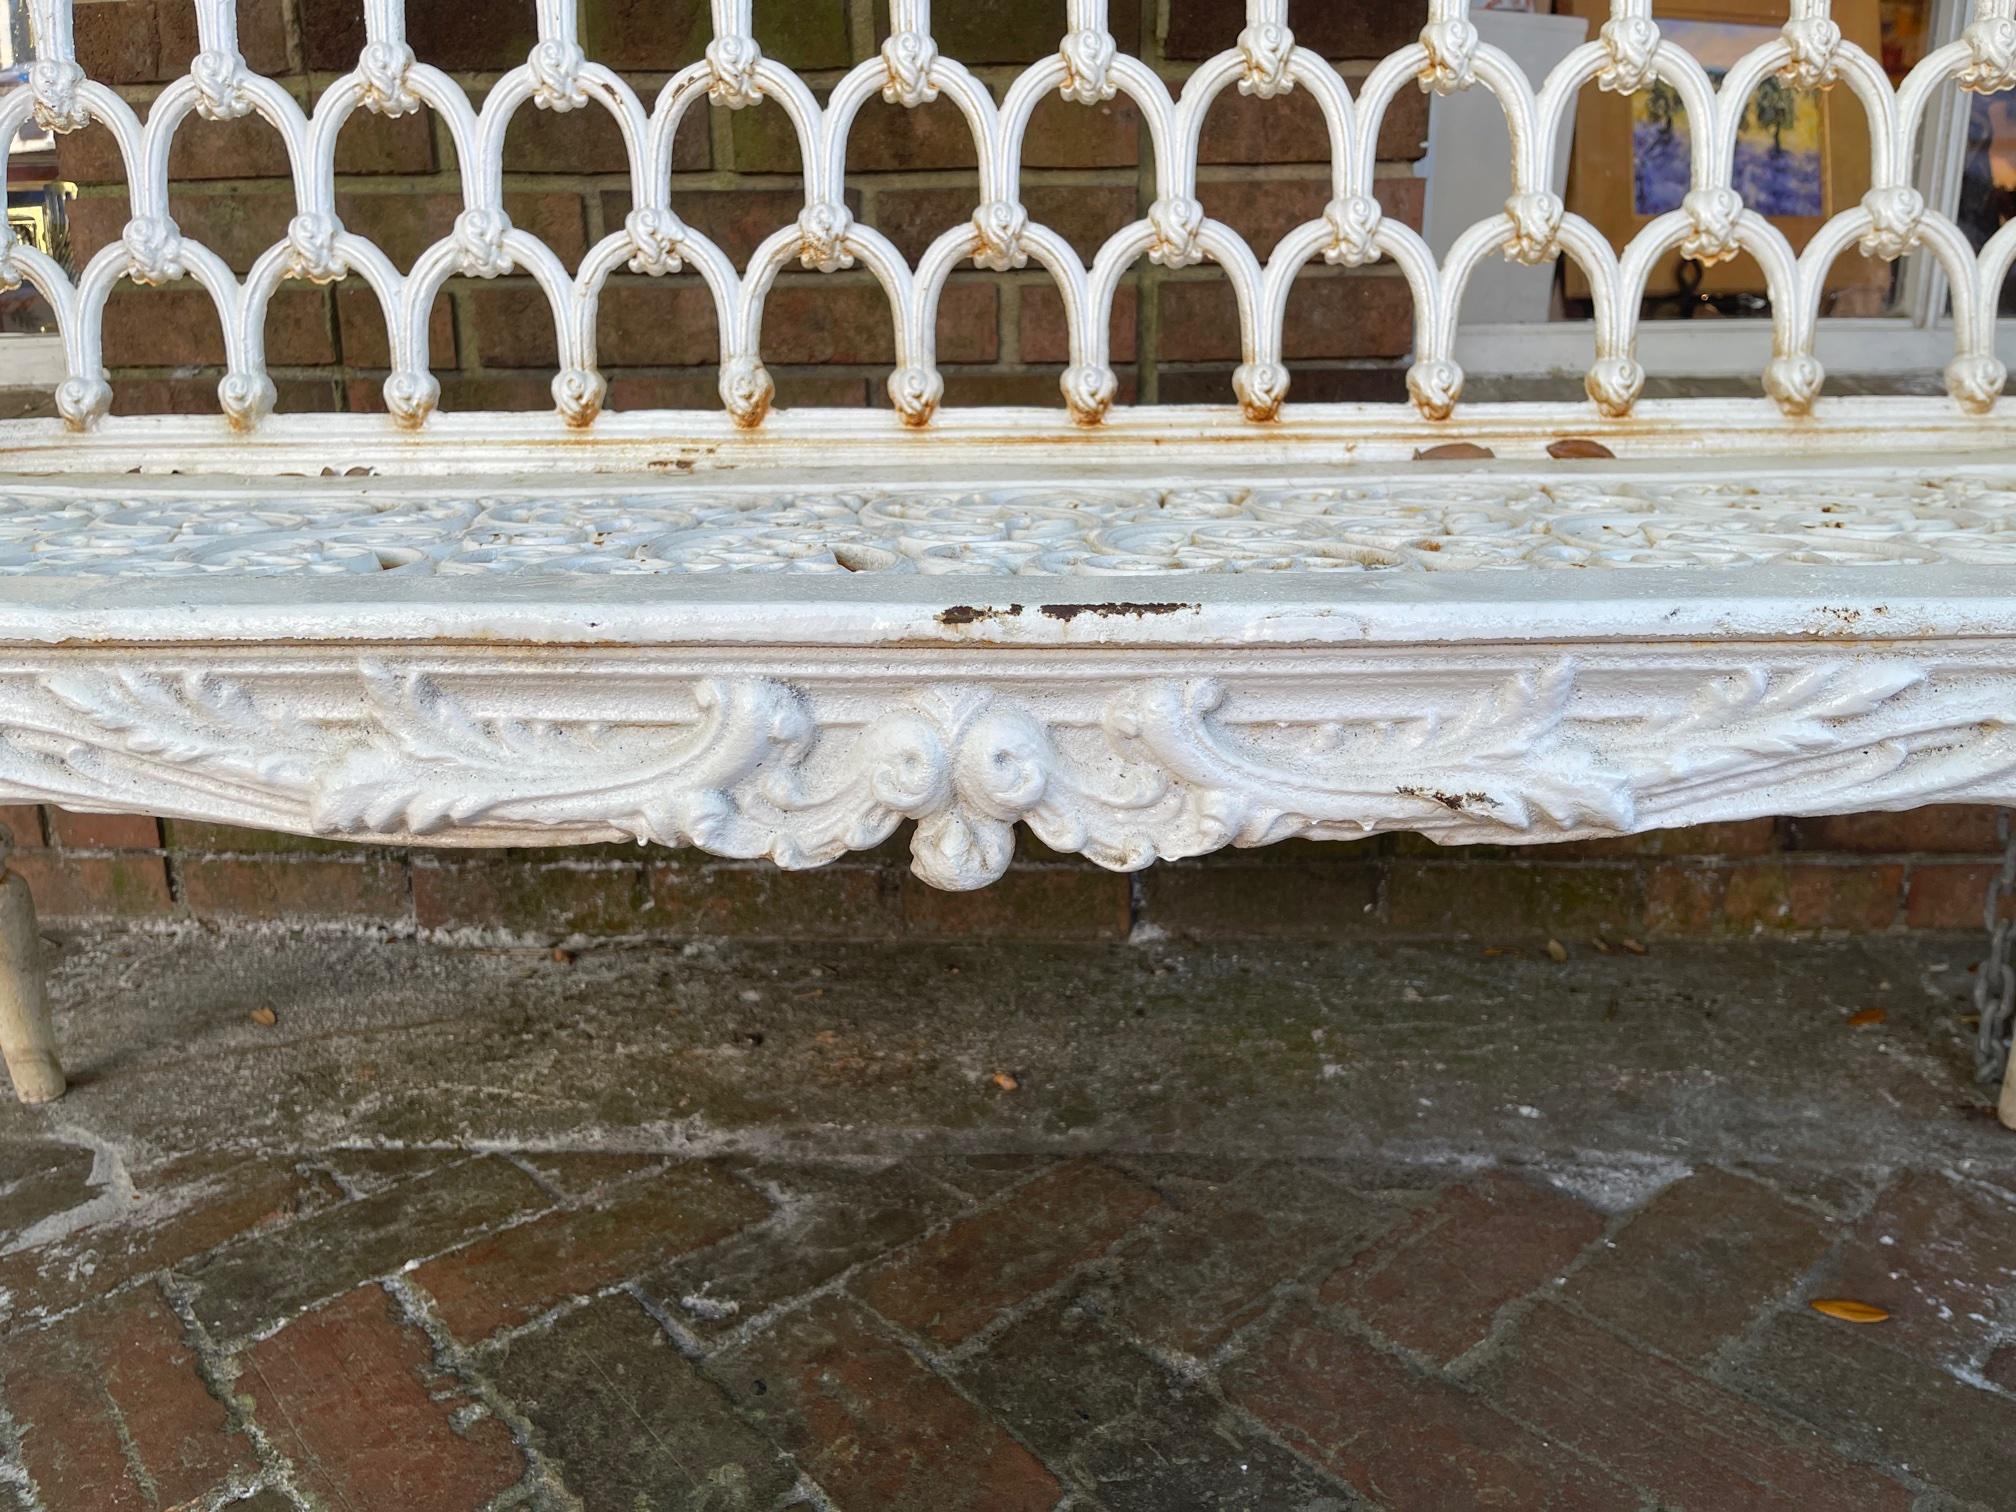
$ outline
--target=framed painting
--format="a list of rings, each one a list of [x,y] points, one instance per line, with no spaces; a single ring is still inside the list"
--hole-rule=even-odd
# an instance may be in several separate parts
[[[1870,137],[1860,104],[1844,84],[1825,91],[1798,90],[1770,76],[1754,91],[1739,128],[1732,185],[1749,208],[1773,221],[1797,251],[1832,214],[1859,201],[1869,185]],[[1680,208],[1690,182],[1692,132],[1686,109],[1675,89],[1663,82],[1628,97],[1585,87],[1572,157],[1566,204],[1621,247],[1655,216]],[[1698,59],[1718,86],[1730,65],[1775,38],[1789,11],[1783,0],[1676,0],[1655,9],[1662,35]],[[1762,270],[1748,257],[1683,273],[1677,248],[1652,270],[1646,293],[1655,297],[1687,290],[1709,296],[1764,293]],[[1881,57],[1881,0],[1837,0],[1832,12],[1846,39]],[[1837,292],[1890,281],[1888,265],[1862,258],[1852,250],[1835,262],[1826,287]],[[1590,17],[1592,30],[1609,16],[1608,0],[1562,0],[1561,11]],[[1587,297],[1587,282],[1571,262],[1563,273],[1569,298]]]

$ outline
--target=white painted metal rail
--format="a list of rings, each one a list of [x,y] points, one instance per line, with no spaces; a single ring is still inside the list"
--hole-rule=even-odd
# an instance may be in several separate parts
[[[1453,357],[1464,288],[1478,262],[1498,254],[1531,264],[1569,256],[1585,271],[1594,297],[1594,345],[1585,386],[1604,416],[1630,413],[1646,378],[1634,353],[1648,274],[1672,248],[1709,264],[1750,253],[1769,284],[1773,341],[1763,386],[1788,415],[1808,413],[1824,384],[1813,341],[1828,268],[1843,254],[1936,257],[1952,287],[1954,348],[1944,376],[1954,401],[1975,413],[1993,406],[2006,379],[1993,342],[1998,295],[2016,253],[2016,222],[1975,253],[1960,228],[1912,185],[1917,140],[1936,91],[1996,92],[2016,86],[2016,0],[1977,0],[1962,38],[1935,49],[1894,89],[1876,58],[1843,37],[1826,0],[1793,0],[1782,32],[1713,81],[1700,62],[1661,33],[1649,0],[1617,0],[1599,35],[1538,81],[1479,39],[1465,0],[1432,0],[1420,40],[1377,63],[1355,93],[1332,63],[1294,42],[1287,0],[1249,0],[1247,27],[1175,93],[1108,32],[1106,0],[1071,0],[1058,52],[1026,70],[999,98],[933,42],[929,0],[892,0],[889,38],[821,100],[792,70],[764,57],[751,33],[751,0],[713,0],[714,35],[703,60],[675,75],[648,106],[618,75],[584,56],[574,0],[538,0],[539,44],[478,103],[407,45],[404,0],[363,0],[368,40],[356,65],[303,110],[286,90],[249,70],[237,46],[234,0],[196,0],[202,50],[141,118],[114,90],[85,76],[75,58],[70,0],[29,0],[37,50],[29,81],[0,100],[0,144],[30,120],[61,133],[97,124],[117,137],[132,195],[125,233],[72,278],[35,248],[0,239],[0,283],[31,282],[54,307],[69,367],[56,403],[71,426],[90,427],[113,403],[100,351],[106,297],[122,277],[151,285],[192,277],[213,297],[229,357],[218,404],[236,427],[257,426],[275,401],[263,354],[267,304],[285,281],[361,278],[375,291],[391,341],[384,405],[401,426],[422,426],[440,397],[428,350],[428,313],[446,279],[526,272],[543,288],[558,337],[555,407],[569,425],[592,426],[607,393],[596,359],[597,297],[612,273],[697,274],[709,286],[719,331],[721,401],[738,426],[762,424],[773,394],[761,353],[764,298],[784,268],[869,268],[889,299],[897,357],[887,390],[904,424],[929,425],[944,390],[933,352],[938,303],[948,275],[962,263],[1003,272],[1036,263],[1054,278],[1069,317],[1070,363],[1061,384],[1074,420],[1097,425],[1116,397],[1107,319],[1121,278],[1143,257],[1171,268],[1216,262],[1238,296],[1244,352],[1233,385],[1250,420],[1274,420],[1291,388],[1281,337],[1290,284],[1313,261],[1355,267],[1390,258],[1411,286],[1417,321],[1408,388],[1423,415],[1444,419],[1457,406],[1464,378]],[[1418,233],[1384,213],[1373,168],[1381,121],[1398,91],[1488,90],[1504,108],[1512,139],[1511,196],[1483,213],[1438,265]],[[1589,82],[1604,90],[1635,93],[1661,80],[1680,94],[1694,123],[1690,190],[1618,249],[1550,190],[1547,171],[1566,108]],[[1265,98],[1299,88],[1317,99],[1329,134],[1334,185],[1326,212],[1263,252],[1203,211],[1196,191],[1200,130],[1215,99],[1232,89]],[[1797,250],[1733,188],[1738,127],[1753,93],[1771,77],[1848,93],[1869,121],[1871,187]],[[1152,138],[1157,190],[1146,217],[1115,232],[1087,266],[1062,236],[1032,220],[1018,193],[1023,136],[1039,100],[1056,93],[1085,106],[1126,95]],[[966,117],[978,156],[979,193],[971,218],[946,230],[912,267],[885,235],[851,217],[843,194],[849,134],[861,106],[876,94],[907,108],[946,98]],[[680,217],[671,185],[672,142],[685,115],[704,104],[786,111],[803,153],[804,207],[740,268]],[[525,109],[607,109],[627,143],[634,208],[571,272],[539,237],[512,224],[503,207],[502,149],[512,117]],[[397,115],[425,108],[445,121],[458,158],[464,205],[452,231],[403,270],[336,215],[335,141],[357,111]],[[285,139],[297,203],[286,237],[258,258],[243,281],[169,216],[169,145],[190,113],[218,119],[259,114]]]

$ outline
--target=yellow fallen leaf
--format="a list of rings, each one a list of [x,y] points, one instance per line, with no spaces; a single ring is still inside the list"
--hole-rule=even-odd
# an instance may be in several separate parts
[[[1887,1018],[1887,1011],[1881,1008],[1870,1008],[1853,1013],[1845,1022],[1851,1027],[1859,1027],[1884,1023]]]
[[[254,1009],[249,1013],[249,1017],[252,1022],[262,1027],[273,1027],[277,1022],[277,1015],[273,1009],[269,1007],[262,1006]]]
[[[1625,950],[1634,955],[1643,956],[1647,954],[1647,947],[1642,943],[1634,938],[1625,938],[1620,942]]]
[[[1546,950],[1551,959],[1558,963],[1566,962],[1570,956],[1566,947],[1556,939],[1549,939],[1546,944]]]
[[[1013,1074],[1005,1072],[997,1072],[990,1078],[994,1085],[1003,1092],[1013,1092],[1019,1089],[1019,1080]]]
[[[1888,1311],[1873,1304],[1851,1299],[1824,1298],[1812,1300],[1809,1305],[1817,1312],[1841,1321],[1863,1325],[1880,1323],[1889,1319],[1890,1315]]]

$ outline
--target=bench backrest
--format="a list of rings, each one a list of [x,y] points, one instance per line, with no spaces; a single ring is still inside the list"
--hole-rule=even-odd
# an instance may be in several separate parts
[[[1247,26],[1177,92],[1118,44],[1103,0],[1072,0],[1057,53],[1030,66],[1000,98],[933,42],[929,0],[893,0],[881,54],[854,68],[822,101],[795,72],[764,57],[752,33],[752,0],[712,0],[713,40],[649,102],[582,51],[575,0],[537,0],[539,44],[478,102],[412,51],[402,0],[362,0],[367,40],[355,67],[308,104],[248,68],[238,46],[235,0],[192,0],[201,40],[192,68],[141,115],[77,64],[70,0],[29,0],[36,53],[26,81],[0,99],[0,152],[30,122],[61,132],[97,125],[116,136],[131,192],[125,233],[72,275],[49,256],[0,231],[0,280],[32,283],[55,309],[68,371],[56,404],[71,427],[91,427],[111,406],[100,337],[108,294],[118,281],[196,280],[213,298],[229,360],[217,402],[235,427],[256,427],[275,401],[263,354],[267,304],[286,280],[362,279],[376,293],[390,345],[384,404],[399,425],[421,427],[440,398],[429,360],[429,311],[449,277],[528,273],[543,289],[557,336],[556,409],[570,426],[591,427],[607,398],[596,355],[598,299],[612,275],[689,273],[705,281],[718,327],[720,401],[739,426],[761,425],[773,393],[761,352],[764,298],[783,269],[866,267],[887,294],[896,358],[888,395],[906,425],[929,425],[945,390],[933,353],[941,295],[954,268],[1047,270],[1066,306],[1070,361],[1061,381],[1072,421],[1096,426],[1116,400],[1109,318],[1119,283],[1141,258],[1175,269],[1209,260],[1225,270],[1239,305],[1243,352],[1233,388],[1249,420],[1275,419],[1290,388],[1283,323],[1292,281],[1307,264],[1391,264],[1408,283],[1415,311],[1411,401],[1428,418],[1448,417],[1460,399],[1456,318],[1473,271],[1486,259],[1573,260],[1588,290],[1594,317],[1586,390],[1603,415],[1628,415],[1646,383],[1635,349],[1648,273],[1675,248],[1706,264],[1748,253],[1768,284],[1773,342],[1763,386],[1788,417],[1807,413],[1822,388],[1814,337],[1830,268],[1844,256],[1936,258],[1952,291],[1950,394],[1967,412],[1988,411],[2005,381],[1994,347],[1998,295],[2016,249],[2016,222],[1979,250],[1913,183],[1928,106],[1945,90],[1992,92],[2016,86],[2016,0],[1977,0],[1962,38],[1934,49],[1894,88],[1878,59],[1841,33],[1826,0],[1791,0],[1789,19],[1767,42],[1715,73],[1658,27],[1649,0],[1615,0],[1609,19],[1544,79],[1529,79],[1501,50],[1482,44],[1463,0],[1431,0],[1420,36],[1352,83],[1319,54],[1295,44],[1287,0],[1249,0]],[[1331,146],[1332,196],[1324,213],[1262,249],[1203,212],[1198,193],[1199,132],[1214,101],[1230,89],[1264,98],[1299,89],[1319,104]],[[1503,107],[1512,145],[1509,199],[1488,206],[1438,263],[1422,235],[1384,207],[1374,161],[1382,120],[1399,91],[1487,91]],[[1057,93],[1087,107],[1125,95],[1145,121],[1154,153],[1155,195],[1144,216],[1112,235],[1088,266],[1066,240],[1031,217],[1018,192],[1024,135],[1038,102]],[[851,125],[875,95],[908,108],[947,98],[967,119],[979,165],[975,207],[912,267],[887,236],[851,216],[844,193]],[[1685,197],[1617,247],[1556,193],[1551,169],[1567,111],[1596,91],[1677,93],[1692,123]],[[706,105],[784,111],[803,154],[803,207],[740,268],[678,215],[671,144],[686,113]],[[1800,251],[1738,193],[1738,128],[1755,100],[1777,87],[1825,87],[1868,120],[1869,190],[1828,218]],[[526,109],[609,111],[627,145],[633,207],[574,270],[504,211],[502,148],[512,116]],[[215,252],[180,231],[169,212],[169,145],[188,116],[262,116],[285,141],[296,205],[287,233],[239,279]],[[404,270],[337,216],[335,140],[354,113],[437,112],[455,144],[463,204],[452,230]],[[1030,411],[1028,426],[1055,427],[1058,416]]]

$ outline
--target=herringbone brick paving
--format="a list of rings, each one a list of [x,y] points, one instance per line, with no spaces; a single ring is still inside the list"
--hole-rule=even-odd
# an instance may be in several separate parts
[[[1453,1114],[1438,1152],[1228,1136],[1213,1120],[1314,1112],[1339,1082],[1395,1080],[1394,1062],[1355,1068],[1343,981],[1382,977],[1391,1017],[1359,1028],[1447,1060],[1402,1099],[1416,1107],[1495,1074],[1432,1026],[1440,979],[1430,960],[1077,956],[1031,966],[1081,980],[1091,999],[1030,1018],[1090,1055],[1070,1024],[1106,1023],[1105,1064],[1081,1081],[1027,1063],[1013,1092],[983,1074],[999,1045],[949,1012],[937,1031],[979,1110],[966,1127],[906,1128],[905,1089],[856,1055],[906,1013],[903,962],[886,954],[767,965],[654,952],[564,965],[497,952],[456,995],[437,978],[409,1020],[374,998],[366,946],[319,943],[325,961],[356,951],[349,1030],[286,1002],[276,1042],[210,1064],[221,1111],[166,1156],[132,1136],[164,1089],[194,1118],[187,1075],[157,1056],[94,1072],[89,991],[124,981],[107,967],[200,948],[236,952],[197,994],[220,1015],[196,1046],[221,1044],[249,980],[274,993],[275,947],[230,938],[201,947],[134,940],[58,972],[58,998],[83,1047],[75,1102],[0,1114],[0,1507],[36,1511],[518,1508],[1171,1509],[2004,1509],[2016,1503],[2016,1164],[1948,1051],[1965,994],[1962,951],[1894,944],[1897,955],[1721,954],[1664,968],[1726,979],[1731,1007],[1702,999],[1703,1021],[1742,1014],[1764,972],[1834,1036],[1815,1060],[1857,1065],[1928,1137],[1908,1150],[1844,1125],[1826,1162],[1785,1134],[1658,1159],[1559,1100],[1507,1110],[1540,1144],[1487,1136]],[[861,1122],[821,1119],[823,1149],[741,1135],[707,1138],[579,1104],[572,1140],[494,1138],[531,1083],[398,1050],[457,1021],[469,1047],[509,1037],[496,970],[544,983],[556,1055],[592,1056],[617,1081],[661,1042],[741,1064],[741,1096],[778,1092],[761,1055],[825,1038]],[[1502,965],[1530,1033],[1500,1033],[1509,1058],[1537,1035],[1590,1100],[1673,1127],[1744,1062],[1785,1060],[1764,1037],[1727,1056],[1704,1036],[1680,1097],[1621,1044],[1633,1003],[1585,1014],[1579,990],[1610,980],[1534,958]],[[1247,1049],[1218,1081],[1125,1046],[1135,1010],[1103,973],[1180,979]],[[363,1105],[409,1074],[436,1090],[406,1137],[287,1145],[270,1131],[309,1120],[251,1072],[283,1057],[293,1090],[367,1126]],[[728,1034],[698,997],[673,994],[625,1034],[570,1012],[557,983],[612,994],[682,972],[743,1026]],[[1162,1135],[1132,1139],[1101,1110],[1113,1076],[1158,1078]],[[1266,1036],[1315,1038],[1330,1070],[1305,1077],[1261,1053]],[[1864,1327],[1815,1313],[1818,1297],[1855,1297],[1890,1312]],[[1002,1131],[1055,1098],[1082,1132]],[[1886,1023],[1846,1028],[1843,990],[1889,1003]],[[972,955],[933,957],[932,973],[989,980]],[[718,1133],[735,1111],[718,1082],[698,1115]],[[752,993],[803,1011],[748,1028]],[[1790,1124],[1822,1117],[1825,1087],[1779,1111]],[[1322,1035],[1300,1019],[1311,994],[1330,1004]],[[1258,976],[1258,1006],[1239,1007],[1229,983]],[[1572,1047],[1549,1018],[1583,1026]]]
[[[2005,1507],[2016,1458],[2007,1307],[2016,1270],[2016,1192],[1951,1173],[1906,1171],[1847,1213],[1755,1176],[1701,1169],[1618,1214],[1512,1170],[1446,1175],[1201,1158],[931,1158],[882,1164],[336,1150],[139,1174],[124,1202],[168,1214],[136,1248],[117,1214],[70,1224],[99,1193],[74,1145],[10,1145],[5,1172],[7,1481],[16,1504],[56,1512],[216,1504],[258,1490],[272,1507],[956,1507],[1464,1507],[1910,1508],[1931,1491]],[[1847,1291],[1894,1311],[1881,1333],[1816,1316],[1805,1302]]]

